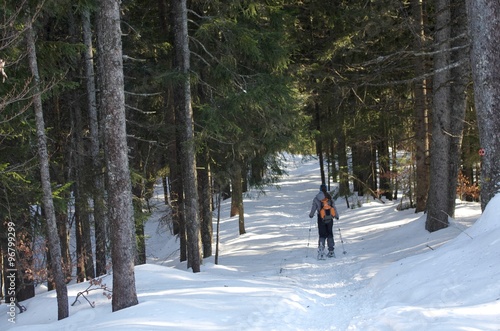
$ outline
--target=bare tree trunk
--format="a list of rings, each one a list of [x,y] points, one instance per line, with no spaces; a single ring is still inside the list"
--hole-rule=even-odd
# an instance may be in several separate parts
[[[392,200],[392,193],[391,182],[390,175],[391,177],[389,147],[386,138],[382,137],[382,139],[377,145],[378,154],[379,158],[378,157],[379,171],[379,187],[381,191],[381,194],[389,200]]]
[[[391,173],[392,183],[393,199],[396,200],[398,199],[399,183],[398,178],[399,178],[398,174],[397,157],[397,143],[393,140],[393,145],[391,151],[392,170]]]
[[[231,173],[232,198],[231,203],[231,212],[230,217],[238,215],[239,233],[241,235],[246,233],[245,227],[244,216],[243,192],[242,179],[242,174],[241,165],[240,161],[234,161]]]
[[[220,183],[217,187],[217,194],[216,201],[217,211],[216,232],[216,244],[215,253],[214,264],[218,264],[219,251],[220,233],[220,213],[222,197],[222,193]]]
[[[104,195],[105,189],[104,184],[102,160],[100,153],[99,121],[98,117],[96,95],[93,53],[92,37],[90,19],[90,9],[84,9],[82,16],[82,22],[83,38],[85,46],[85,76],[87,92],[87,104],[89,115],[90,147],[90,152],[92,160],[93,184],[93,188],[92,192],[93,198],[93,209],[95,232],[96,275],[98,276],[106,274],[106,228],[107,221],[105,200]]]
[[[377,145],[378,154],[379,176],[380,190],[382,191],[382,195],[386,197],[388,200],[392,200],[393,198],[391,183],[391,175],[390,160],[388,130],[387,125],[387,119],[383,116],[381,116],[380,123],[380,134]]]
[[[77,259],[77,281],[80,282],[95,278],[94,264],[92,250],[90,230],[89,209],[87,198],[84,193],[82,193],[81,183],[76,185],[75,219],[76,239],[77,247],[76,251]]]
[[[203,257],[206,258],[212,255],[213,222],[212,219],[212,191],[210,173],[210,167],[208,159],[208,152],[202,152],[200,156],[202,160],[201,165],[198,170],[198,180],[199,196],[200,200],[199,205],[201,209],[200,213],[202,222],[201,225],[201,234],[203,250]]]
[[[176,121],[178,124],[181,148],[182,177],[184,192],[184,211],[186,230],[188,261],[188,267],[192,268],[193,272],[199,272],[201,263],[201,249],[200,226],[198,216],[198,197],[193,125],[193,114],[191,105],[190,72],[190,53],[188,41],[187,16],[186,0],[173,0],[174,24],[174,42],[176,54],[176,65],[184,78],[182,82],[177,86],[176,96],[177,100],[176,105]]]
[[[68,222],[68,212],[60,213],[62,212],[56,214],[56,221],[58,230],[58,234],[60,239],[61,253],[63,271],[65,278],[65,282],[68,283],[72,280],[72,269],[73,265],[71,257],[69,237],[67,224]]]
[[[316,138],[316,154],[318,155],[319,159],[320,171],[321,179],[321,183],[326,184],[326,180],[324,168],[323,149],[323,145],[322,138],[319,134]],[[318,103],[316,101],[315,105],[315,109],[316,123],[318,132],[321,132],[321,127],[320,108]]]
[[[451,61],[453,65],[451,72],[452,83],[450,87],[451,97],[450,128],[449,137],[450,141],[449,156],[449,161],[448,165],[450,168],[449,172],[450,176],[448,195],[448,209],[450,217],[455,217],[455,208],[457,193],[458,174],[461,164],[462,144],[465,116],[467,105],[467,96],[466,92],[467,86],[470,82],[469,42],[466,15],[466,7],[465,0],[455,0],[450,2],[451,20],[451,29],[452,37],[451,46],[453,50],[451,53]]]
[[[58,310],[58,320],[68,317],[69,313],[67,289],[62,268],[61,249],[60,242],[57,229],[57,225],[53,201],[49,167],[49,159],[47,147],[47,138],[45,134],[45,126],[42,105],[42,101],[38,85],[40,80],[38,71],[37,58],[34,33],[31,22],[31,18],[27,18],[27,24],[26,37],[28,52],[29,64],[35,83],[34,90],[33,103],[35,111],[36,128],[38,139],[38,150],[40,165],[41,182],[43,193],[42,199],[47,226],[49,250],[51,259],[51,267],[56,287]]]
[[[136,249],[135,265],[140,265],[145,264],[147,259],[146,256],[145,231],[144,230],[144,220],[142,214],[143,203],[144,195],[144,184],[142,181],[134,184],[132,191],[134,196],[133,203],[135,212],[133,213],[138,216],[135,219],[135,227]]]
[[[110,0],[99,1],[99,16],[97,21],[100,87],[101,85],[101,108],[104,112],[105,124],[105,150],[108,179],[111,184],[108,189],[108,202],[111,233],[111,249],[113,268],[113,287],[112,310],[117,311],[138,304],[135,282],[134,263],[136,250],[131,186],[126,135],[124,84],[119,2]]]
[[[468,70],[466,64],[462,61],[460,52],[467,52],[467,44],[463,22],[453,22],[451,18],[456,19],[455,14],[464,9],[456,6],[464,6],[464,1],[455,1],[451,7],[449,0],[438,0],[436,10],[437,15],[436,22],[436,53],[433,58],[435,67],[434,74],[433,108],[430,185],[427,208],[426,229],[431,232],[444,228],[448,226],[448,217],[454,217],[456,189],[464,115],[465,115],[465,83]],[[460,46],[459,50],[453,50],[452,46]]]
[[[338,144],[337,152],[338,150],[339,174],[339,196],[343,196],[347,198],[350,193],[349,182],[349,172],[347,155],[346,148],[345,132],[343,130],[339,130],[337,134]]]
[[[178,141],[179,139],[176,132],[172,132],[172,137],[173,143],[169,144],[167,151],[169,158],[169,162],[172,180],[171,183],[171,193],[173,197],[172,202],[172,218],[174,234],[179,235],[180,249],[180,261],[187,261],[186,240],[186,231],[185,222],[183,184],[182,180],[181,165],[179,161],[180,147]],[[173,120],[169,123],[175,123],[175,110],[173,104],[172,107],[168,107],[169,116]]]
[[[474,85],[475,101],[481,146],[484,150],[481,166],[481,206],[483,211],[491,199],[500,191],[500,118],[498,114],[500,107],[500,91],[498,87],[500,83],[500,58],[498,54],[498,42],[500,38],[500,1],[489,1],[467,0],[467,7],[471,40],[471,60]]]
[[[177,133],[175,127],[176,120],[175,109],[173,102],[172,87],[167,87],[164,100],[165,106],[165,115],[166,123],[170,124],[166,129],[166,138],[168,142],[166,154],[170,171],[170,198],[168,199],[172,212],[172,225],[174,234],[179,236],[180,240],[180,261],[187,261],[185,230],[183,208],[183,193],[182,178],[178,156],[179,147]],[[169,22],[174,17],[169,17],[169,12],[171,12],[170,3],[165,0],[159,0],[158,5],[160,16],[160,24],[162,32],[168,41],[172,43],[173,35]]]
[[[435,34],[436,52],[434,56],[434,73],[432,135],[430,161],[430,186],[428,198],[427,211],[426,229],[431,232],[448,227],[448,205],[449,187],[448,182],[450,178],[448,162],[448,152],[450,148],[450,142],[448,138],[448,134],[450,127],[450,112],[451,98],[449,85],[451,76],[448,67],[450,63],[450,39],[451,35],[449,0],[436,0],[436,10],[437,15],[436,20]]]
[[[86,257],[85,242],[84,242],[82,214],[81,209],[83,208],[81,200],[78,196],[78,193],[76,193],[75,206],[75,230],[76,252],[76,280],[78,283],[86,281],[85,269],[86,271]]]
[[[415,126],[414,124],[415,136],[416,179],[416,187],[415,191],[416,201],[416,207],[415,212],[417,213],[425,210],[427,202],[427,196],[429,188],[429,152],[428,117],[427,88],[428,81],[425,77],[414,83],[414,106]],[[413,26],[414,36],[414,51],[422,53],[425,41],[424,18],[423,11],[423,0],[411,0],[412,14],[414,22]],[[424,77],[426,71],[425,61],[421,57],[416,57],[414,62],[415,70],[415,76],[420,77]]]
[[[358,192],[358,196],[362,196],[366,193],[368,193],[367,187],[370,187],[369,183],[370,179],[371,171],[371,146],[370,142],[363,141],[355,144],[351,147],[352,151],[352,163],[353,175],[357,180],[354,181],[353,186],[355,192]]]
[[[90,227],[90,217],[87,190],[85,185],[86,177],[85,155],[83,137],[83,120],[81,112],[81,108],[78,103],[73,106],[73,117],[74,144],[76,153],[73,153],[75,161],[75,176],[76,182],[74,186],[75,190],[75,209],[77,241],[77,259],[79,272],[77,272],[79,281],[82,281],[95,278],[94,264],[91,240]]]
[[[337,182],[338,180],[338,171],[335,162],[335,155],[336,147],[334,142],[332,141],[334,140],[332,137],[332,140],[330,144],[329,145],[329,149],[331,164],[330,169],[331,177],[333,182]]]

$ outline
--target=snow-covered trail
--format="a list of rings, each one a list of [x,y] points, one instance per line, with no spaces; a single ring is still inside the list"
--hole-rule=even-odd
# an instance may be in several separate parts
[[[393,215],[397,203],[389,202],[363,201],[364,209],[348,209],[343,199],[336,201],[341,220],[335,222],[336,258],[316,261],[317,230],[315,218],[309,219],[308,215],[312,200],[320,186],[319,165],[313,160],[299,165],[299,158],[288,161],[288,175],[279,183],[279,189],[270,186],[260,197],[255,192],[244,200],[245,208],[253,212],[245,215],[246,235],[238,235],[237,217],[229,218],[229,201],[223,202],[221,214],[219,266],[213,265],[213,257],[205,259],[202,270],[211,274],[237,272],[239,278],[274,283],[293,292],[297,292],[302,299],[295,302],[303,313],[297,314],[297,310],[282,311],[282,305],[276,305],[277,311],[265,304],[256,311],[251,311],[253,327],[257,327],[257,320],[267,321],[267,325],[282,325],[283,329],[346,330],[354,317],[370,310],[368,297],[370,293],[367,287],[371,279],[380,269],[401,258],[434,248],[458,234],[463,229],[470,225],[477,215],[461,219],[463,223],[437,234],[429,234],[424,229],[424,217],[410,210],[398,212],[393,220],[384,215]],[[184,269],[186,264],[177,262],[178,254],[166,252],[167,259],[155,259],[154,263]],[[158,248],[148,244],[148,252],[165,251],[164,240]],[[151,223],[149,231],[155,227]],[[340,241],[342,235],[344,247]],[[407,227],[413,227],[409,232]]]
[[[317,230],[315,218],[308,217],[312,199],[319,189],[319,167],[316,160],[302,162],[299,156],[287,161],[289,175],[282,178],[279,189],[270,186],[262,196],[254,192],[245,199],[246,234],[238,235],[238,217],[229,218],[230,200],[222,203],[219,264],[215,265],[213,256],[205,259],[201,272],[196,274],[186,269],[186,263],[179,263],[179,242],[169,232],[158,228],[159,220],[165,213],[160,187],[155,198],[155,211],[146,224],[148,264],[135,267],[136,287],[140,304],[112,313],[110,301],[97,291],[87,294],[96,307],[92,309],[84,299],[71,306],[69,318],[57,322],[56,293],[40,290],[35,297],[22,303],[29,309],[16,317],[16,323],[0,318],[0,330],[32,331],[59,330],[184,330],[213,331],[324,330],[395,331],[434,330],[499,330],[500,291],[498,257],[500,246],[498,223],[500,200],[493,206],[467,234],[460,234],[480,216],[480,204],[460,203],[450,227],[431,234],[424,230],[425,217],[410,210],[398,212],[395,203],[364,200],[361,208],[349,209],[341,198],[337,202],[341,220],[335,223],[336,257],[322,261],[316,261]],[[88,283],[68,285],[69,300],[71,304],[79,292],[87,289]],[[0,305],[0,316],[7,316],[7,305]],[[344,248],[340,241],[338,228],[342,233]],[[112,277],[108,274],[103,281],[110,282]],[[449,245],[437,248],[455,237]]]

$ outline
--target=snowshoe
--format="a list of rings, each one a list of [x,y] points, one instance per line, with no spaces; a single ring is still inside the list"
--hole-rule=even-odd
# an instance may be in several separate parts
[[[329,251],[327,257],[331,258],[335,258],[336,257],[334,251]]]
[[[324,249],[324,247],[319,247],[318,252],[318,254],[317,259],[320,260],[325,260],[326,258],[326,253]]]

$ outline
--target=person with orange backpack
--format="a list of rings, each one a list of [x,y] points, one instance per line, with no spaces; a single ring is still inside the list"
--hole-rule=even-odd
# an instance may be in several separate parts
[[[318,241],[318,259],[325,259],[325,256],[331,257],[335,257],[334,250],[335,243],[333,237],[333,218],[339,220],[339,215],[333,200],[331,196],[328,192],[325,184],[321,184],[320,190],[313,199],[309,217],[313,218],[315,211],[317,214],[317,221],[319,238]],[[325,246],[325,242],[328,246],[328,252],[326,255]]]

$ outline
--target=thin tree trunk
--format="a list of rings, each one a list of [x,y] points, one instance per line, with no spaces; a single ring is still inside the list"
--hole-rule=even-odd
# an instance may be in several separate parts
[[[79,198],[76,198],[75,207],[75,230],[76,252],[76,279],[77,283],[85,282],[85,254],[84,245],[82,224],[81,215],[80,209],[82,208]]]
[[[218,185],[218,191],[216,200],[217,210],[216,234],[216,241],[215,258],[214,262],[217,266],[218,262],[219,252],[220,232],[220,217],[221,213],[220,212],[221,208],[222,194],[221,187],[222,186]]]
[[[415,212],[417,213],[425,210],[427,202],[427,196],[429,188],[429,147],[428,124],[427,83],[427,78],[423,78],[414,83],[414,107],[415,125],[414,123],[415,137],[416,181],[415,196],[416,194],[416,207]],[[423,49],[425,41],[425,35],[423,13],[423,0],[411,0],[412,15],[414,20],[413,28],[414,34],[414,47],[415,51],[421,53]],[[425,62],[420,57],[416,57],[414,63],[416,77],[423,77],[426,71]]]
[[[77,254],[78,266],[81,268],[79,280],[81,281],[95,278],[94,264],[91,240],[90,227],[90,219],[88,198],[85,185],[86,179],[85,155],[83,138],[82,134],[83,130],[83,122],[80,105],[76,104],[73,107],[73,120],[74,142],[76,153],[74,153],[75,163],[76,167],[75,172],[76,181],[75,190],[75,215],[77,220],[76,224],[77,234],[81,237],[76,242],[80,244],[77,250]]]
[[[335,161],[335,145],[332,138],[332,141],[329,146],[331,158],[331,166],[330,170],[333,183],[338,181],[338,172]]]
[[[370,161],[369,165],[370,169],[370,176],[369,185],[370,189],[374,192],[376,192],[378,187],[377,178],[377,149],[374,143],[372,138],[370,138]]]
[[[450,87],[451,98],[450,127],[449,137],[450,141],[449,156],[449,171],[450,177],[448,195],[448,212],[451,217],[456,217],[454,216],[457,192],[458,175],[461,164],[463,130],[467,105],[467,97],[466,90],[470,80],[470,64],[468,60],[469,50],[469,44],[468,31],[466,17],[466,7],[465,0],[455,0],[450,2],[450,8],[452,20],[451,25],[452,40],[451,47],[455,50],[451,52],[451,59],[452,63],[458,65],[451,69],[451,75],[452,83]]]
[[[355,144],[351,147],[352,163],[353,175],[356,179],[353,184],[353,191],[358,193],[359,197],[363,195],[363,186],[360,184],[365,182],[364,174],[363,169],[363,164],[367,164],[362,161],[362,156],[363,157],[360,144]]]
[[[231,173],[232,198],[231,203],[231,217],[237,215],[238,215],[239,233],[241,235],[246,233],[245,227],[244,216],[243,193],[243,189],[242,182],[243,184],[242,176],[242,172],[241,167],[239,161],[235,161]]]
[[[166,154],[170,171],[170,202],[173,232],[174,234],[179,236],[180,250],[179,258],[181,263],[187,260],[185,225],[183,207],[184,200],[183,193],[183,187],[181,169],[179,158],[180,152],[181,154],[179,139],[176,128],[176,111],[174,103],[173,88],[169,86],[166,90],[164,101],[165,105],[165,117],[167,125],[166,132],[166,138],[168,142]],[[167,36],[166,40],[171,43],[173,42],[173,34],[170,26],[169,21],[174,19],[173,15],[169,17],[169,13],[171,13],[170,2],[163,0],[159,0],[158,4],[160,15],[160,24],[163,34]],[[171,62],[168,67],[172,67]]]
[[[196,166],[194,142],[193,115],[191,104],[190,73],[190,55],[187,24],[187,13],[186,0],[173,0],[174,24],[174,42],[176,54],[176,66],[184,78],[181,83],[177,86],[176,97],[176,121],[178,124],[181,148],[182,177],[184,192],[184,211],[186,230],[188,261],[187,265],[192,268],[193,272],[199,272],[201,263],[201,243],[200,226],[198,216],[198,200]]]
[[[72,280],[72,271],[73,265],[71,257],[69,238],[68,230],[67,226],[68,220],[68,216],[67,211],[63,213],[58,213],[56,216],[56,221],[58,230],[58,234],[60,239],[61,250],[61,254],[63,271],[65,278],[65,282],[68,283]]]
[[[203,257],[206,258],[212,255],[213,222],[212,219],[212,192],[210,174],[210,169],[208,152],[204,152],[199,154],[202,160],[201,165],[198,170],[198,180],[199,196],[200,200],[199,205],[201,208],[200,213],[202,222],[201,223],[201,233],[203,252]]]
[[[377,144],[378,156],[379,174],[380,190],[382,191],[382,195],[388,200],[392,200],[393,198],[391,183],[391,170],[390,165],[391,163],[389,149],[388,125],[386,116],[382,114],[380,118],[380,130],[379,140]]]
[[[99,1],[99,16],[97,21],[99,65],[99,72],[101,91],[101,108],[104,112],[105,124],[105,150],[108,181],[113,184],[108,186],[108,197],[109,217],[111,232],[111,249],[113,268],[113,287],[112,310],[117,311],[138,304],[135,282],[134,263],[136,250],[131,186],[126,135],[125,103],[120,20],[120,11],[119,2],[108,0]]]
[[[177,148],[178,147],[175,126],[175,108],[172,101],[173,97],[172,88],[167,87],[164,100],[165,108],[165,118],[167,125],[170,124],[166,129],[166,138],[168,142],[166,156],[170,171],[169,181],[170,187],[170,191],[165,186],[166,196],[168,192],[170,197],[166,197],[166,203],[168,202],[172,210],[172,222],[173,232],[175,235],[179,234],[181,224],[185,224],[182,220],[182,214],[179,209],[182,202],[182,178],[179,167]],[[158,0],[159,19],[159,23],[163,35],[166,36],[165,40],[172,43],[173,35],[169,22],[174,17],[169,17],[170,7],[170,3],[165,0]],[[181,262],[186,260],[185,240],[183,240],[180,251],[180,258]],[[168,67],[172,66],[170,62]]]
[[[371,143],[369,140],[358,143],[352,146],[352,162],[353,176],[357,179],[353,183],[354,191],[358,192],[358,196],[362,196],[368,192],[367,188],[371,187],[370,183],[371,181]]]
[[[500,58],[498,54],[498,42],[500,38],[500,1],[489,1],[467,0],[467,7],[471,40],[471,55],[472,73],[474,84],[475,103],[481,148],[485,149],[481,164],[481,207],[483,211],[488,203],[500,190],[500,118],[499,114],[500,104],[500,91],[498,87],[500,83]]]
[[[134,214],[138,215],[135,219],[135,230],[136,246],[137,248],[135,260],[135,265],[141,265],[146,263],[146,247],[145,240],[144,221],[142,215],[142,202],[144,198],[144,182],[135,183],[133,189],[133,193],[136,199],[133,199],[134,209],[135,210]]]
[[[102,160],[100,152],[99,122],[97,108],[94,66],[92,36],[90,18],[90,9],[84,9],[82,15],[82,22],[83,38],[85,46],[85,77],[87,93],[87,104],[89,115],[90,147],[90,152],[92,160],[93,184],[92,194],[93,200],[93,211],[95,231],[95,245],[96,275],[100,276],[107,273],[106,266],[106,233],[107,221],[105,200],[104,195],[105,189],[104,184]]]
[[[57,225],[53,201],[49,167],[49,159],[47,145],[47,138],[45,134],[45,126],[42,105],[42,100],[38,84],[40,80],[38,70],[34,31],[31,22],[31,18],[28,18],[27,23],[26,37],[28,52],[29,64],[35,83],[34,90],[33,103],[35,111],[36,127],[38,142],[38,150],[40,165],[41,182],[43,193],[42,199],[47,226],[49,252],[51,259],[51,266],[56,288],[58,308],[58,320],[68,317],[69,313],[67,289],[62,268],[61,249],[60,242],[57,230]]]
[[[316,136],[316,154],[317,154],[319,158],[319,162],[321,179],[321,183],[322,183],[326,184],[326,180],[324,168],[323,149],[323,144],[321,135]],[[321,132],[321,127],[320,108],[318,103],[316,101],[315,105],[315,109],[316,123],[318,132]]]
[[[392,166],[391,173],[393,192],[393,199],[396,200],[398,199],[399,183],[398,178],[399,178],[398,174],[397,157],[397,144],[394,140],[391,152],[391,160]]]
[[[345,134],[343,130],[339,130],[338,135],[338,151],[339,173],[339,196],[343,196],[347,197],[350,193],[349,182],[349,172],[347,156],[346,147]]]

